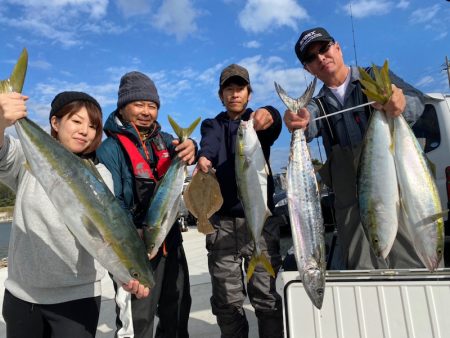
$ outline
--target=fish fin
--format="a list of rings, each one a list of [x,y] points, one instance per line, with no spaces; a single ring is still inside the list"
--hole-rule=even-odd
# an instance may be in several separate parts
[[[14,92],[21,93],[23,88],[25,78],[27,70],[28,58],[28,53],[26,48],[24,48],[21,53],[17,62],[10,76],[9,81],[11,88]]]
[[[275,273],[273,268],[270,262],[266,256],[262,253],[260,257],[260,261],[268,273],[274,278],[275,278]]]
[[[445,210],[444,210],[435,214],[428,216],[416,223],[416,226],[420,227],[425,226],[438,220],[441,218],[442,218],[448,214],[449,210],[447,209]]]
[[[198,231],[206,235],[209,234],[211,234],[215,232],[215,230],[214,228],[207,218],[202,218],[197,220],[197,227]]]
[[[105,242],[105,240],[103,236],[99,231],[95,224],[89,217],[85,216],[82,217],[82,218],[88,232],[92,237],[102,241],[103,242]]]
[[[201,118],[200,117],[195,120],[188,128],[181,128],[169,115],[168,118],[169,122],[174,130],[174,131],[180,140],[180,142],[182,142],[188,138],[192,133],[201,120]]]
[[[278,83],[274,82],[275,88],[281,100],[287,107],[290,111],[297,112],[301,108],[305,107],[312,97],[314,93],[317,80],[315,76],[313,80],[308,86],[302,96],[296,99],[289,97],[285,90],[281,87]]]
[[[261,263],[268,273],[274,278],[275,278],[275,273],[272,266],[270,262],[267,258],[263,253],[258,254],[260,255],[253,255],[250,261],[247,271],[247,282],[249,282],[253,274],[257,264]]]
[[[374,77],[374,79],[369,75],[365,69],[358,67],[360,75],[360,83],[364,86],[363,92],[369,99],[374,100],[379,103],[384,104],[389,101],[392,95],[392,90],[391,81],[389,75],[388,65],[388,61],[386,60],[382,68],[380,69],[374,64],[372,64],[372,70]]]

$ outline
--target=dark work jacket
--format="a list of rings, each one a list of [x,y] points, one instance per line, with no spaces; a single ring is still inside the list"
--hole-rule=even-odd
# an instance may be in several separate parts
[[[111,173],[113,178],[115,195],[121,205],[128,213],[137,228],[142,228],[142,222],[136,221],[135,216],[136,207],[139,201],[136,200],[137,194],[135,190],[135,179],[133,173],[131,162],[120,142],[114,135],[119,133],[127,135],[136,145],[143,158],[145,158],[145,154],[136,131],[133,126],[120,120],[115,110],[108,118],[104,126],[104,130],[108,137],[101,145],[97,151],[98,160],[105,165]],[[181,243],[181,234],[177,226],[173,226],[166,238],[167,249],[177,246]],[[175,148],[172,144],[173,137],[169,134],[161,131],[158,123],[155,132],[160,134],[170,154],[172,159],[175,154]],[[156,157],[153,150],[150,137],[145,142],[148,151],[150,156],[149,164],[152,169],[156,166]]]
[[[318,136],[322,136],[325,149],[329,158],[333,144],[338,144],[342,147],[353,147],[358,146],[362,143],[368,124],[368,113],[369,107],[362,107],[348,112],[332,116],[327,119],[323,119],[315,122],[310,123],[305,132],[308,142]],[[357,67],[350,67],[350,82],[344,96],[344,102],[342,105],[327,86],[323,85],[319,92],[315,98],[319,98],[324,104],[326,113],[329,114],[343,109],[352,107],[367,102],[367,98],[361,90],[360,77]],[[406,107],[403,115],[408,122],[413,123],[420,117],[424,109],[424,97],[422,93],[403,80],[394,73],[389,70],[389,75],[393,84],[402,89],[406,100]],[[321,115],[316,101],[312,100],[308,103],[307,108],[311,115],[311,120]],[[373,70],[369,67],[365,69],[371,74]],[[330,128],[332,132],[330,136]]]
[[[254,110],[247,108],[241,118],[236,120],[230,120],[227,112],[222,112],[212,119],[206,119],[202,122],[201,129],[201,134],[200,149],[198,157],[204,156],[212,162],[212,166],[216,169],[216,176],[218,180],[224,202],[217,214],[222,216],[239,217],[244,217],[244,213],[242,205],[238,197],[235,170],[235,148],[237,131],[241,120],[247,121]],[[269,163],[270,152],[270,148],[278,137],[281,131],[282,124],[280,113],[273,107],[267,106],[263,108],[268,110],[273,118],[273,124],[266,130],[256,132],[260,141],[266,162]],[[273,196],[274,190],[274,184],[270,166],[268,165],[269,169],[268,184],[268,206],[271,212],[274,208]]]

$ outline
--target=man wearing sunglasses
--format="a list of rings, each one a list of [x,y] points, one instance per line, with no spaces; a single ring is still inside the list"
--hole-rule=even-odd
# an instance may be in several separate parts
[[[367,97],[362,93],[358,67],[345,65],[341,45],[323,28],[318,27],[302,32],[295,46],[295,52],[305,69],[323,82],[322,88],[308,105],[297,112],[286,111],[284,117],[285,123],[289,130],[304,128],[308,142],[318,135],[322,137],[328,160],[319,172],[325,184],[333,189],[335,196],[335,214],[338,233],[336,249],[334,251],[330,269],[367,269],[390,268],[422,268],[423,264],[415,253],[412,242],[407,235],[400,229],[390,253],[386,259],[378,258],[371,249],[361,224],[356,187],[357,167],[363,139],[372,108],[384,111],[389,116],[397,116],[401,114],[410,122],[415,122],[423,112],[424,106],[423,94],[390,71],[393,93],[391,99],[385,105],[375,104],[332,116],[310,123],[314,118],[368,102]],[[369,66],[365,71],[372,72]]]

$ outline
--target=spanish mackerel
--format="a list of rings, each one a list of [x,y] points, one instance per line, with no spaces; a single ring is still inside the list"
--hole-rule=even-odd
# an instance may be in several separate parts
[[[275,273],[270,262],[260,249],[260,240],[265,222],[271,214],[267,204],[267,179],[269,171],[267,165],[254,125],[253,119],[246,121],[241,121],[237,133],[236,141],[235,164],[236,179],[239,197],[242,202],[247,226],[254,242],[254,248],[247,272],[247,281],[252,277],[256,264],[261,263],[271,276],[275,278]]]
[[[23,118],[15,122],[15,127],[30,170],[43,188],[68,228],[86,250],[120,282],[127,283],[132,279],[136,279],[142,284],[149,287],[153,287],[154,283],[152,272],[148,266],[147,257],[144,246],[133,224],[112,193],[101,178],[94,166],[66,149],[58,142],[36,124],[27,118]],[[26,49],[24,49],[9,79],[0,82],[0,92],[21,92],[27,68],[28,56]]]
[[[326,265],[324,231],[323,220],[320,203],[320,196],[315,173],[312,163],[304,132],[301,128],[292,132],[289,161],[287,171],[287,193],[289,214],[293,240],[295,257],[302,282],[307,293],[312,302],[317,308],[321,310],[324,294]],[[292,112],[296,112],[310,101],[315,89],[316,77],[308,87],[304,94],[298,99],[290,98],[284,90],[275,82],[275,88],[282,101]]]
[[[177,155],[172,161],[169,168],[160,183],[150,203],[144,223],[144,239],[148,253],[151,259],[157,254],[158,250],[175,222],[178,215],[181,196],[186,175],[186,164]],[[200,118],[196,119],[188,128],[182,128],[169,116],[168,118],[170,123],[181,143],[187,139],[201,120]]]

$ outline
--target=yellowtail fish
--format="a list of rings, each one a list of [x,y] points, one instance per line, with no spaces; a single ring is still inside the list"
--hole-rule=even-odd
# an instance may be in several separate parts
[[[394,153],[394,147],[392,134],[393,124],[392,118],[386,117],[384,113],[379,111],[375,111],[372,115],[364,138],[358,170],[357,186],[361,220],[369,239],[369,241],[376,255],[385,258],[387,257],[394,243],[397,234],[400,210],[400,203],[396,172],[393,153]]]
[[[393,119],[393,129],[394,157],[396,174],[399,190],[401,212],[403,216],[403,222],[399,222],[399,226],[405,226],[412,240],[417,254],[428,270],[433,271],[438,267],[443,255],[444,245],[444,226],[443,215],[448,211],[443,211],[435,182],[422,149],[405,119],[401,115]],[[380,71],[374,64],[373,69],[375,79],[371,78],[364,70],[360,68],[361,82],[365,86],[364,92],[368,97],[382,104],[388,102],[392,94],[391,84],[388,71],[388,64],[386,60]],[[384,169],[385,162],[381,165]]]
[[[423,151],[409,126],[402,115],[394,119],[395,159],[398,183],[400,188],[401,202],[404,218],[404,222],[413,241],[416,252],[423,263],[429,271],[433,271],[437,269],[443,256],[444,246],[444,222],[443,217],[446,211],[443,213],[440,199],[434,178],[429,168],[425,157]]]
[[[181,196],[186,175],[186,164],[177,155],[172,161],[170,166],[160,183],[150,203],[144,223],[146,225],[144,229],[144,239],[150,259],[155,257],[161,245],[175,222],[178,215]],[[197,119],[187,128],[182,128],[169,116],[169,121],[181,143],[187,139],[197,126],[201,119]]]
[[[294,247],[294,253],[299,273],[306,292],[314,305],[320,310],[324,299],[326,263],[323,219],[320,204],[320,195],[316,177],[303,129],[297,129],[292,133],[289,160],[287,171],[287,192],[289,215]],[[282,101],[292,112],[296,112],[301,108],[305,107],[311,99],[315,89],[316,77],[308,87],[304,94],[298,99],[290,98],[280,85],[275,83],[276,90]]]
[[[247,272],[247,280],[250,280],[257,264],[261,263],[271,276],[275,278],[275,273],[271,264],[267,257],[261,252],[260,245],[260,240],[265,222],[271,213],[267,205],[267,183],[268,169],[261,146],[260,142],[253,125],[253,119],[246,121],[241,121],[237,133],[236,141],[235,162],[236,181],[238,189],[238,194],[243,206],[247,227],[252,237],[254,244],[254,248]]]
[[[132,279],[136,279],[142,284],[149,287],[155,286],[152,272],[149,268],[145,249],[132,222],[97,172],[93,171],[93,166],[66,149],[57,141],[28,118],[23,118],[15,122],[15,126],[22,148],[31,171],[45,191],[69,229],[85,249],[120,282],[127,283]],[[9,79],[0,82],[0,92],[22,92],[28,61],[28,52],[24,49]]]

